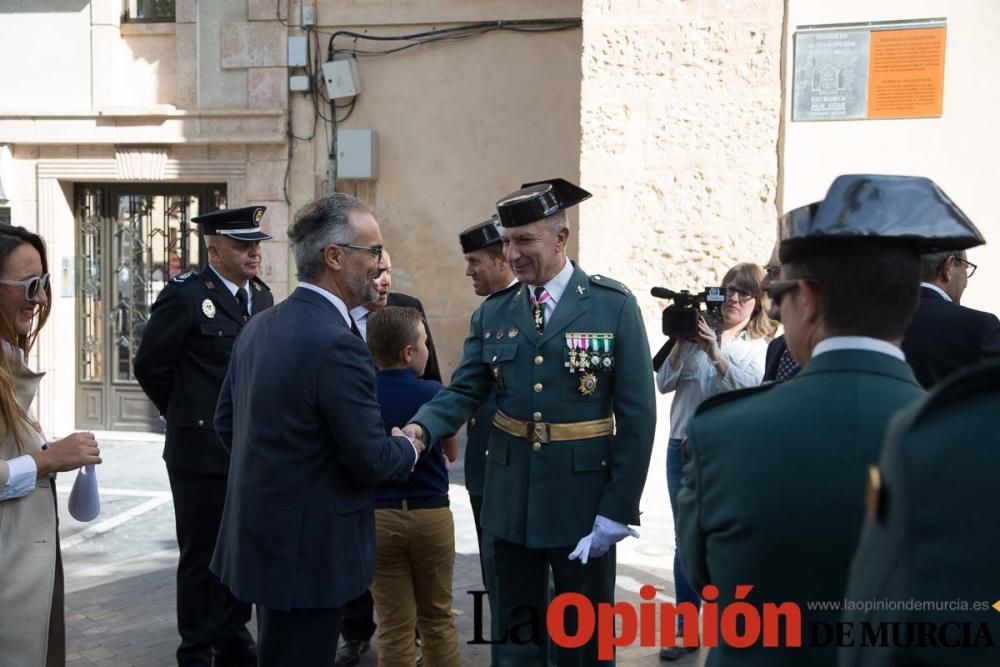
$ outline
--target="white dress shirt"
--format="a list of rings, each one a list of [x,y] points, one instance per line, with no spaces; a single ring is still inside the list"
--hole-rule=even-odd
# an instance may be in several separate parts
[[[221,273],[209,264],[209,266],[216,275],[227,288],[234,298],[235,300],[237,291],[239,288],[237,285],[221,275]],[[250,283],[249,280],[243,289],[247,292],[248,297],[247,306],[247,310],[248,314],[253,312],[252,307],[253,295],[253,291],[250,287]]]
[[[661,393],[675,391],[670,410],[670,438],[683,438],[686,433],[686,426],[703,400],[721,392],[760,385],[763,378],[769,338],[750,339],[745,332],[720,347],[721,356],[729,363],[725,376],[721,377],[705,352],[694,342],[686,342],[678,367],[675,371],[667,360],[656,373],[656,384]]]
[[[905,356],[900,348],[886,341],[874,338],[861,336],[837,336],[824,339],[814,347],[811,357],[815,357],[824,353],[839,350],[860,350],[876,352],[888,355],[905,362]]]
[[[925,282],[921,282],[919,287],[931,289],[936,292],[946,300],[949,302],[953,302],[953,299],[942,289],[938,286],[934,284]]]
[[[357,327],[363,339],[367,342],[367,318],[372,312],[365,304],[351,309],[350,311],[350,315]]]
[[[352,320],[346,305],[339,297],[324,289],[311,283],[301,282],[298,286],[313,291],[322,295],[335,306],[342,316],[346,324],[350,327]]]
[[[548,323],[559,301],[567,288],[572,276],[574,269],[573,264],[567,259],[563,268],[549,282],[542,286],[550,297],[542,303],[543,319],[544,323]],[[530,295],[534,296],[535,285],[527,285]]]

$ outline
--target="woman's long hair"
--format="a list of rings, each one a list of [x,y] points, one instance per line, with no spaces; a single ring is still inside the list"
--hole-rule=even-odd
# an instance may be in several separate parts
[[[755,300],[754,310],[744,330],[750,339],[764,338],[773,338],[777,332],[778,324],[768,316],[768,310],[769,297],[761,288],[761,282],[764,277],[764,272],[761,266],[750,263],[739,263],[728,271],[722,281],[723,286],[732,285],[751,294]]]
[[[0,357],[0,442],[10,437],[15,438],[17,453],[23,452],[22,433],[29,422],[26,412],[18,404],[16,398],[16,382],[23,361],[19,349],[26,358],[50,314],[52,301],[50,284],[45,286],[47,299],[44,305],[39,306],[33,321],[33,329],[26,335],[17,334],[14,321],[0,308],[0,338],[4,352]],[[40,255],[43,274],[48,272],[47,256],[44,242],[41,237],[21,227],[0,223],[0,274],[5,269],[10,256],[20,246],[27,244],[36,249]]]

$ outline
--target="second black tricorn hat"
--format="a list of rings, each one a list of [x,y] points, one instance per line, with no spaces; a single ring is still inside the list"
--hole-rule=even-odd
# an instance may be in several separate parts
[[[592,196],[590,193],[564,179],[558,178],[522,184],[522,188],[499,199],[496,206],[500,222],[503,227],[513,227],[526,225],[551,216],[561,211],[576,205]]]
[[[258,241],[271,240],[271,236],[261,231],[260,225],[266,206],[251,206],[239,208],[218,210],[194,217],[190,221],[199,224],[202,235],[220,235],[243,241]]]
[[[459,238],[463,253],[470,253],[497,244],[502,243],[498,215],[494,215],[488,220],[468,228],[459,234]]]
[[[801,255],[824,250],[839,243],[867,240],[908,247],[921,254],[943,251],[957,251],[983,244],[985,240],[973,223],[930,178],[886,175],[856,174],[839,176],[835,179],[823,200],[788,212],[779,220],[780,255],[783,262]]]

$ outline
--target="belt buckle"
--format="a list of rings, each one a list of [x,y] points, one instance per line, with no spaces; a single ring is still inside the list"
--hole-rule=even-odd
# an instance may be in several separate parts
[[[528,438],[530,442],[542,444],[543,443],[550,443],[550,438],[549,423],[544,423],[534,422],[528,424]]]

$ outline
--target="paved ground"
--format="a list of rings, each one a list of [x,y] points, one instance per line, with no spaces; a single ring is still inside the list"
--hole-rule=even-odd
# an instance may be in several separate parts
[[[61,476],[59,488],[62,548],[66,573],[67,639],[69,667],[134,665],[138,667],[163,667],[174,664],[173,655],[176,645],[174,576],[177,558],[173,516],[167,477],[160,456],[162,441],[161,437],[122,433],[99,434],[105,463],[97,469],[102,499],[102,514],[93,522],[83,525],[70,518],[65,506],[75,473]],[[672,601],[674,592],[670,567],[673,550],[673,534],[664,478],[664,450],[661,443],[654,454],[642,507],[643,513],[642,538],[627,540],[619,550],[618,599],[638,604],[638,590],[643,583],[655,585],[663,601]],[[489,665],[488,647],[467,644],[473,637],[473,597],[468,591],[481,589],[475,532],[459,462],[452,470],[452,500],[455,516],[457,549],[454,582],[454,603],[464,665]],[[619,665],[658,665],[657,649],[634,646],[618,651]],[[676,664],[688,667],[702,663],[703,654]],[[364,656],[361,665],[375,666],[374,650]],[[666,435],[661,433],[656,442],[665,443]]]

